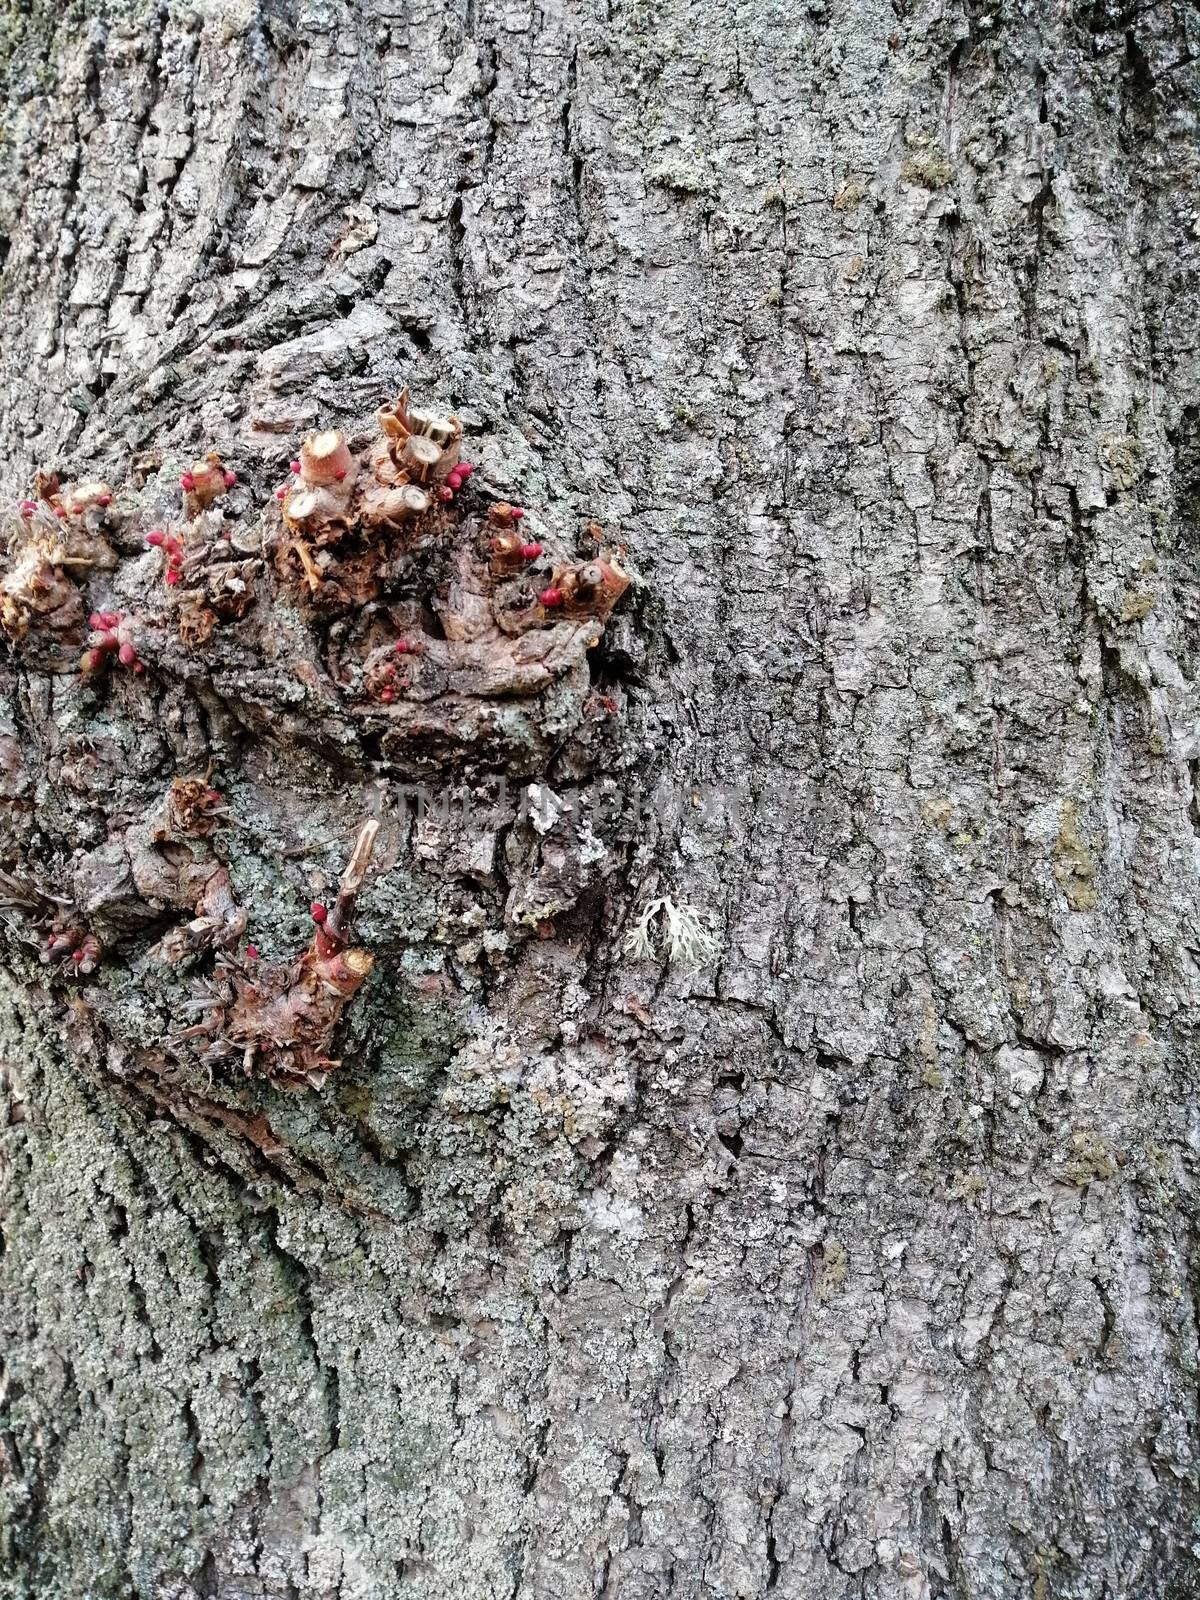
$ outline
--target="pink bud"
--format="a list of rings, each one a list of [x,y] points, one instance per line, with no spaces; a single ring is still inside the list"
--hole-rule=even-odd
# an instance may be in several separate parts
[[[512,521],[519,521],[525,516],[525,511],[521,506],[515,505],[511,507],[510,514]]]
[[[55,515],[61,519],[65,519],[67,515],[66,509],[60,505],[57,505],[53,507]]]
[[[183,473],[180,478],[180,485],[186,491],[192,491],[195,487],[195,480],[192,473],[189,471]]]
[[[544,607],[553,608],[562,604],[564,596],[560,588],[550,587],[540,593],[539,600]]]
[[[289,470],[294,475],[299,475],[301,471],[301,463],[299,459],[293,459],[289,464]]]
[[[379,698],[384,703],[390,704],[394,699],[394,691],[390,688],[384,688],[380,693]]]
[[[247,944],[245,952],[247,958],[251,960],[259,960],[259,950],[252,944]]]
[[[453,490],[446,486],[442,486],[438,491],[438,497],[443,503],[447,503],[453,500]]]
[[[462,488],[463,479],[460,473],[456,470],[450,472],[447,476],[446,483],[452,490],[457,491]]]
[[[89,617],[89,627],[94,630],[102,629],[103,623],[102,615],[98,612],[92,612]]]
[[[209,789],[206,793],[206,800],[211,804],[219,804],[222,798],[221,793],[213,789]]]
[[[286,498],[288,491],[287,485],[280,485],[275,492],[275,499],[282,501]]]
[[[327,922],[328,912],[326,906],[320,902],[315,901],[311,903],[310,912],[313,922],[322,927]]]
[[[139,660],[134,663],[133,668],[134,673],[138,675],[143,675],[145,671],[144,663]]]
[[[120,662],[124,665],[128,666],[132,666],[137,659],[136,651],[134,647],[131,643],[126,642],[120,646],[118,654]]]
[[[173,586],[177,585],[180,581],[180,574],[176,567],[172,567],[165,573],[165,581],[168,585]]]
[[[230,470],[226,470],[223,475],[224,484],[226,489],[230,489],[237,484],[237,474]]]
[[[76,963],[81,963],[84,959],[84,952],[80,947],[71,952],[71,960]]]
[[[165,541],[165,535],[162,529],[153,529],[146,537],[146,543],[152,546],[159,547],[163,545]]]
[[[401,655],[408,653],[411,647],[409,641],[405,639],[398,640],[394,647],[394,653]]]
[[[106,507],[112,503],[112,494],[105,494],[98,497],[97,504],[102,507]]]
[[[522,544],[520,553],[525,560],[534,560],[541,556],[543,552],[543,546],[537,542],[531,542]]]
[[[336,471],[334,475],[336,480],[340,482],[346,478],[346,469],[342,468]]]
[[[117,627],[122,619],[122,613],[110,611],[101,612],[101,623],[104,628],[113,628]]]
[[[28,516],[33,514],[37,508],[37,504],[34,500],[26,499],[20,502],[20,508],[23,515]]]
[[[168,558],[169,566],[173,569],[177,569],[181,567],[182,563],[182,552],[177,546],[170,551]]]
[[[454,469],[457,474],[464,480],[470,477],[475,469],[474,465],[470,463],[460,461]]]

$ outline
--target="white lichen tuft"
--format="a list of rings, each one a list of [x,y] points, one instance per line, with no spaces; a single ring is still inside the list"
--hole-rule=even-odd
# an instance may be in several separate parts
[[[699,966],[712,958],[718,950],[718,941],[705,925],[704,914],[685,904],[677,904],[668,897],[659,897],[648,903],[624,942],[624,951],[635,960],[662,960],[683,966]]]

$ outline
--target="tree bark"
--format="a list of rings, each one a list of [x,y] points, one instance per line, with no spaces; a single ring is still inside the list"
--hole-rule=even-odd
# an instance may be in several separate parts
[[[1194,1236],[1200,976],[1200,416],[1196,12],[1186,5],[919,3],[412,4],[359,0],[55,9],[35,0],[6,20],[1,425],[5,487],[16,500],[38,467],[113,484],[118,568],[79,580],[90,605],[104,586],[143,620],[147,671],[92,680],[21,640],[3,646],[3,907],[0,1594],[7,1600],[760,1597],[806,1600],[1182,1600],[1200,1591]],[[490,697],[423,745],[351,716],[329,662],[339,636],[275,570],[261,576],[252,611],[185,651],[143,532],[179,510],[178,473],[209,448],[239,473],[227,515],[250,538],[279,521],[273,492],[310,429],[362,430],[403,385],[463,418],[480,497],[523,502],[536,537],[580,557],[595,518],[637,577],[597,645],[533,698]],[[264,962],[292,960],[368,816],[382,825],[356,928],[375,960],[322,1087],[296,1088],[171,1044],[211,954],[165,968],[155,950],[187,918],[130,888],[124,842],[176,778],[201,774],[228,808],[211,843]],[[65,904],[104,944],[95,974],[67,974],[35,949]],[[629,938],[657,899],[694,911],[716,950],[675,951]]]

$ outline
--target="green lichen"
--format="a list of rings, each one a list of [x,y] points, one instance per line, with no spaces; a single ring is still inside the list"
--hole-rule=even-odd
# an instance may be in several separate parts
[[[951,1197],[969,1204],[976,1201],[986,1188],[986,1179],[982,1173],[977,1171],[969,1172],[955,1168],[948,1191]]]
[[[82,27],[91,8],[80,0],[60,6],[48,4],[43,0],[21,0],[4,7],[0,19],[0,94],[9,105],[31,94],[50,92],[57,78],[55,40],[60,27],[74,33]]]
[[[1119,1169],[1117,1162],[1105,1143],[1094,1130],[1077,1130],[1071,1137],[1071,1153],[1063,1166],[1063,1173],[1067,1181],[1079,1187],[1085,1187],[1095,1182],[1106,1182],[1115,1177]]]
[[[822,1249],[823,1254],[816,1286],[816,1294],[819,1299],[829,1298],[847,1279],[849,1274],[849,1256],[847,1250],[836,1238],[828,1237],[823,1241]]]
[[[1095,907],[1099,896],[1093,882],[1096,872],[1096,864],[1080,836],[1078,812],[1073,801],[1067,801],[1062,808],[1059,828],[1054,847],[1056,880],[1074,910],[1085,911]]]
[[[831,203],[836,212],[851,210],[859,204],[867,192],[866,185],[860,178],[851,178],[842,187],[834,197]]]
[[[708,193],[712,190],[712,179],[699,167],[677,158],[661,162],[647,172],[647,181],[673,193],[684,195],[698,195]]]
[[[953,169],[947,157],[940,147],[931,146],[914,152],[904,160],[900,170],[900,178],[905,183],[935,191],[947,187],[953,178]]]
[[[1126,623],[1144,620],[1153,610],[1156,600],[1155,595],[1142,591],[1136,591],[1126,596],[1119,614],[1119,622]]]
[[[1141,471],[1142,448],[1140,443],[1134,436],[1109,434],[1100,441],[1099,456],[1108,473],[1115,488],[1122,491],[1130,490],[1137,481]]]

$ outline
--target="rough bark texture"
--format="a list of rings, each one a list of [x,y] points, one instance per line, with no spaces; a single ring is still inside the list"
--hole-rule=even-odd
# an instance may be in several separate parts
[[[14,496],[39,466],[108,477],[129,506],[167,504],[180,466],[212,446],[240,472],[233,513],[254,527],[305,430],[360,426],[402,386],[463,416],[483,491],[525,501],[534,527],[569,551],[589,515],[625,540],[639,583],[570,693],[539,708],[504,748],[413,758],[319,710],[337,690],[291,667],[311,622],[274,579],[260,593],[252,632],[96,686],[5,645],[3,871],[78,902],[122,829],[209,757],[232,816],[213,839],[266,960],[303,948],[308,900],[334,881],[364,815],[383,822],[358,934],[377,959],[324,1088],[299,1092],[165,1051],[179,980],[150,953],[169,926],[96,889],[109,942],[97,975],[73,986],[34,959],[35,903],[4,911],[0,1468],[0,1592],[6,1600],[699,1597],[895,1600],[1194,1596],[1200,1589],[1194,1235],[1200,860],[1197,17],[1188,6],[674,0],[550,4],[321,0],[73,10],[7,9],[0,460]],[[622,945],[635,916],[662,894],[712,916],[719,953],[700,968],[631,960]],[[416,776],[474,799],[474,816],[414,819],[395,786]],[[151,605],[138,536],[113,581]]]

